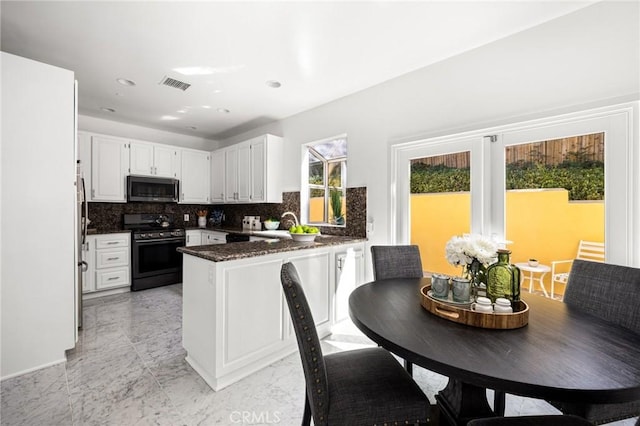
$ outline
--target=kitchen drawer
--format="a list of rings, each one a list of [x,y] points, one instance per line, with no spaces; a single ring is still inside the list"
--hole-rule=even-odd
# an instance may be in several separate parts
[[[123,268],[117,268],[101,271],[96,271],[96,289],[99,290],[108,289],[108,288],[125,286],[130,284],[130,271],[128,267]]]
[[[202,241],[201,241],[203,245],[220,244],[226,244],[226,233],[213,231],[202,231]]]
[[[96,251],[96,269],[101,269],[114,267],[121,266],[125,266],[129,265],[129,252],[128,248],[123,249],[100,250]]]
[[[96,249],[105,249],[123,247],[129,247],[130,235],[128,234],[118,234],[113,236],[101,236],[96,239]]]

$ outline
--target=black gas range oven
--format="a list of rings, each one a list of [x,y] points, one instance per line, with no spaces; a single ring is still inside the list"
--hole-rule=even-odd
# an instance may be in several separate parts
[[[123,219],[123,228],[132,231],[131,262],[132,279],[131,290],[136,291],[182,282],[182,254],[175,249],[186,245],[185,229],[175,227],[172,215],[144,214],[124,214]]]

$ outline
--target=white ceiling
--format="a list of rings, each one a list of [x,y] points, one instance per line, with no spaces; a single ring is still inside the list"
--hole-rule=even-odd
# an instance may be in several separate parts
[[[75,71],[79,86],[79,113],[213,139],[222,139],[304,111],[579,9],[594,2],[520,1],[325,2],[212,2],[96,2],[92,1],[60,2],[3,1],[1,7],[1,50]],[[186,92],[158,84],[165,75],[192,84]],[[188,76],[177,73],[176,67],[211,67],[211,75]],[[118,77],[136,82],[135,88],[116,83]],[[268,80],[278,80],[283,85],[275,90],[264,83]],[[114,108],[114,113],[101,111],[101,107]],[[217,109],[229,109],[227,114]]]

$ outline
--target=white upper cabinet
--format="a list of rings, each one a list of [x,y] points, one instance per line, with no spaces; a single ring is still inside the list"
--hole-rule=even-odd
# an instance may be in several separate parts
[[[208,152],[188,149],[182,149],[181,153],[180,202],[185,204],[194,203],[208,203],[210,194],[210,155]]]
[[[264,202],[277,203],[282,202],[282,162],[283,146],[282,138],[271,135],[264,135],[215,152],[214,154],[224,155],[224,169],[223,200],[227,203],[253,203]]]
[[[211,153],[211,170],[210,174],[211,178],[210,188],[211,190],[210,203],[223,203],[225,200],[225,150],[219,150]]]
[[[129,173],[133,175],[137,175],[163,177],[176,177],[176,172],[174,169],[174,159],[177,154],[177,149],[170,146],[140,142],[132,142],[130,145],[130,168]]]
[[[137,143],[130,143],[130,165],[129,170],[130,174],[137,175],[153,176],[153,144]]]
[[[224,156],[225,182],[224,201],[229,203],[237,201],[237,184],[238,162],[238,151],[237,146],[232,146],[223,150]]]
[[[282,168],[283,142],[282,138],[271,135],[264,135],[249,141],[251,150],[251,202],[257,202],[282,203]]]
[[[78,156],[84,174],[88,200],[106,202],[126,202],[126,176],[131,175],[173,178],[180,180],[179,204],[207,204],[212,202],[221,203],[226,202],[225,175],[226,163],[225,150],[210,152],[168,145],[84,132],[78,132]],[[251,189],[250,181],[243,181],[243,199],[249,200]],[[250,169],[250,152],[247,148],[242,167],[246,170]],[[234,166],[237,171],[237,149],[236,158]],[[230,195],[239,194],[236,189]]]
[[[251,146],[247,143],[238,144],[238,153],[237,160],[238,158],[237,175],[237,195],[236,202],[246,203],[251,201]]]
[[[225,202],[246,203],[250,202],[251,198],[251,185],[250,181],[251,175],[251,152],[249,143],[241,143],[229,147],[224,150],[225,154]]]
[[[91,182],[91,193],[90,197],[91,201],[126,202],[125,180],[129,167],[129,157],[128,144],[121,139],[99,136],[93,136],[91,149],[92,153]]]

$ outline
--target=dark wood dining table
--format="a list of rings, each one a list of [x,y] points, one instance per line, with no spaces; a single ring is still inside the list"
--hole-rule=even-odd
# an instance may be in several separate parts
[[[495,415],[486,399],[486,388],[513,394],[547,400],[592,403],[615,403],[640,400],[640,335],[570,307],[561,302],[530,294],[524,294],[522,298],[530,307],[528,324],[522,328],[507,330],[485,329],[452,322],[432,314],[421,306],[420,288],[431,283],[428,278],[378,280],[356,288],[349,297],[349,310],[352,321],[368,337],[391,352],[415,364],[448,377],[448,385],[436,395],[440,418],[451,424],[463,425],[470,419]]]

